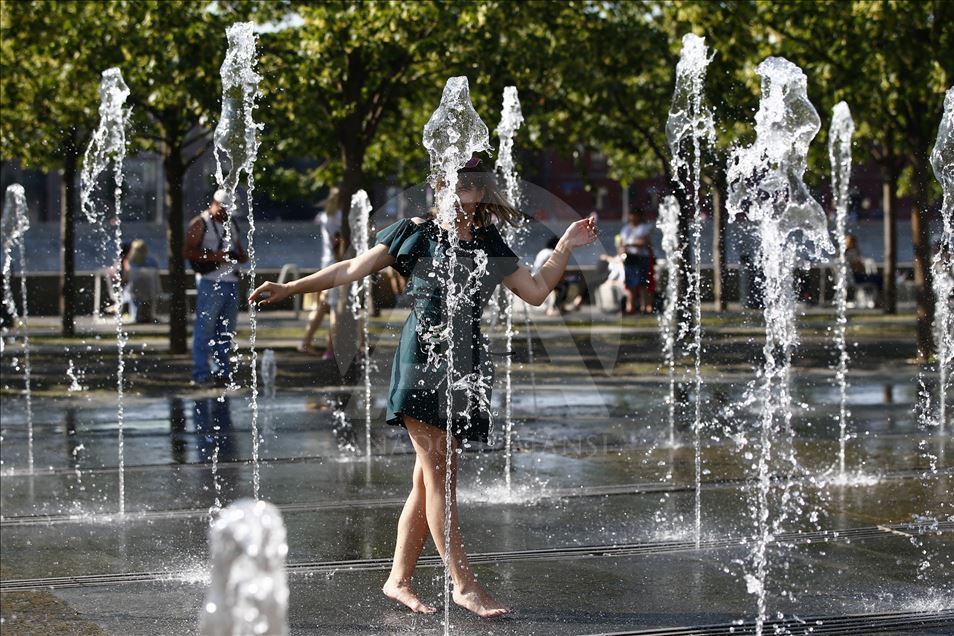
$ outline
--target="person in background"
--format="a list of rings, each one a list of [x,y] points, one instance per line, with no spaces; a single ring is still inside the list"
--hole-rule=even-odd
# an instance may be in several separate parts
[[[854,281],[855,285],[868,284],[872,285],[880,292],[883,287],[883,279],[881,275],[877,273],[867,274],[865,262],[860,250],[856,236],[850,233],[846,233],[845,238],[845,258]]]
[[[637,312],[636,304],[638,296],[639,311],[643,313],[652,313],[653,309],[650,294],[651,281],[652,253],[650,240],[653,224],[647,220],[643,211],[634,207],[628,214],[628,222],[620,231],[626,256],[624,263],[625,275],[626,303],[625,314],[633,314]]]
[[[241,242],[241,232],[228,211],[232,204],[225,190],[217,190],[210,206],[190,221],[183,251],[183,256],[189,260],[196,275],[196,316],[193,335],[192,350],[193,362],[193,386],[227,385],[231,379],[229,358],[237,322],[239,294],[238,264],[248,262],[248,256]],[[231,245],[226,245],[226,223],[231,223]],[[210,356],[215,366],[214,372],[210,364]]]
[[[551,316],[558,316],[563,315],[566,311],[564,306],[567,299],[569,285],[570,281],[564,275],[554,289],[555,299],[553,306],[547,309],[546,315]],[[557,246],[559,241],[559,237],[553,236],[548,241],[545,247],[538,252],[534,260],[532,271],[534,274],[540,271],[543,265],[547,262]],[[578,310],[581,303],[582,305],[582,296],[578,296],[574,301],[574,310]]]
[[[136,238],[131,244],[123,266],[125,283],[124,290],[124,298],[128,305],[131,316],[135,323],[149,323],[154,322],[154,306],[160,292],[158,276],[158,263],[148,252],[148,247],[145,241]]]
[[[314,336],[320,326],[325,315],[329,318],[326,349],[322,357],[325,360],[334,359],[333,340],[336,325],[335,310],[339,297],[339,287],[334,287],[319,292],[316,304],[309,315],[308,323],[298,350],[303,353],[316,354],[313,344]],[[328,196],[325,209],[317,215],[315,221],[319,226],[321,245],[321,255],[320,268],[324,269],[338,261],[341,242],[339,213],[337,203],[337,189]]]

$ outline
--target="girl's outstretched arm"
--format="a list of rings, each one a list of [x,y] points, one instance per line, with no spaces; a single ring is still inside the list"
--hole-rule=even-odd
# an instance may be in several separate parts
[[[388,246],[379,243],[359,256],[337,262],[312,274],[288,283],[266,282],[256,288],[248,298],[250,304],[257,301],[259,306],[265,306],[275,304],[294,294],[321,291],[356,281],[394,263],[394,257],[388,254]]]
[[[597,239],[595,220],[587,217],[570,225],[549,258],[536,274],[531,274],[527,268],[520,266],[511,274],[503,279],[503,284],[524,301],[535,306],[540,306],[562,278],[568,263],[572,250],[577,247],[591,243]]]

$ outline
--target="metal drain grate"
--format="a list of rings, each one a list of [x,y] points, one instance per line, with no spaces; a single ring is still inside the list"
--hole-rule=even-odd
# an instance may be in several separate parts
[[[821,635],[840,636],[887,633],[932,629],[937,629],[939,633],[954,633],[954,609],[943,609],[938,611],[912,612],[901,612],[796,618],[766,621],[763,625],[763,634],[781,633],[794,635]],[[700,626],[664,628],[594,634],[589,636],[734,636],[756,634],[755,623],[750,621],[736,624],[719,624]]]

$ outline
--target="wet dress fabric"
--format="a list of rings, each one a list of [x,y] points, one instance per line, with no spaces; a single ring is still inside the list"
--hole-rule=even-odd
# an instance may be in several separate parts
[[[448,251],[450,246],[448,232],[430,216],[420,224],[411,219],[402,219],[378,232],[375,244],[384,244],[395,261],[392,267],[408,280],[406,292],[413,302],[413,308],[404,324],[393,362],[387,405],[386,420],[388,424],[406,426],[403,417],[408,416],[447,431],[447,380],[448,338],[439,329],[444,322]],[[519,259],[504,241],[495,225],[473,229],[471,241],[459,240],[454,280],[463,292],[457,310],[453,312],[453,351],[452,432],[458,440],[487,442],[491,422],[490,401],[494,375],[493,362],[489,354],[489,339],[480,331],[480,321],[483,310],[499,282],[518,268]],[[476,264],[482,260],[481,252],[487,256],[486,273],[474,274]],[[467,390],[466,385],[476,383],[483,387],[483,391]]]

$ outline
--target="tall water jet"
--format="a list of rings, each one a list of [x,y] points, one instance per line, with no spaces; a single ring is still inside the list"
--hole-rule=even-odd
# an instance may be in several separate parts
[[[274,349],[266,349],[263,353],[260,365],[260,370],[262,382],[262,392],[267,399],[274,399],[276,394],[277,365]]]
[[[124,474],[124,370],[125,366],[124,349],[127,342],[127,335],[124,329],[120,301],[122,294],[122,239],[121,216],[123,165],[126,149],[126,126],[130,113],[124,104],[130,92],[118,68],[111,68],[103,71],[100,87],[99,123],[93,134],[84,156],[81,178],[80,202],[82,210],[87,220],[104,239],[103,250],[111,267],[110,283],[117,306],[115,310],[115,327],[117,347],[117,397],[119,512],[125,514]],[[113,191],[113,208],[111,216],[107,207],[99,206],[94,197],[101,176],[112,163]]]
[[[662,233],[662,248],[666,256],[666,271],[667,275],[665,305],[659,320],[664,360],[667,367],[668,381],[668,393],[666,402],[668,411],[669,443],[670,448],[675,447],[675,412],[676,406],[675,383],[675,344],[677,333],[676,315],[680,302],[678,296],[679,280],[682,274],[682,252],[679,247],[679,229],[680,209],[677,199],[672,196],[666,196],[659,208],[657,224]]]
[[[2,224],[3,261],[2,265],[3,287],[3,303],[11,320],[18,324],[22,335],[24,392],[27,427],[27,456],[28,468],[31,474],[34,468],[32,394],[29,328],[29,316],[27,300],[27,293],[25,234],[31,227],[24,189],[21,184],[12,184],[5,190]],[[11,283],[13,255],[13,248],[17,249],[20,278],[21,312],[17,310]],[[2,350],[4,339],[0,338],[0,352]]]
[[[371,459],[371,409],[372,405],[371,390],[371,365],[369,339],[369,311],[371,304],[371,287],[369,278],[365,276],[362,280],[352,283],[349,292],[349,302],[354,319],[362,324],[362,364],[364,384],[366,458]],[[357,191],[352,197],[348,220],[351,231],[351,239],[356,258],[369,250],[369,219],[372,207],[367,193],[363,189]]]
[[[851,174],[851,147],[854,125],[847,102],[842,101],[834,106],[829,135],[829,148],[837,246],[834,295],[836,310],[836,320],[833,334],[838,356],[836,371],[836,380],[839,390],[839,409],[837,418],[839,426],[839,449],[838,460],[839,478],[843,483],[846,478],[845,466],[848,414],[846,406],[847,390],[847,370],[849,359],[846,342],[848,270],[846,258],[847,242],[846,225],[849,185]]]
[[[225,222],[225,252],[232,251],[231,217],[236,208],[238,187],[244,174],[247,186],[246,193],[248,214],[247,249],[249,260],[248,276],[251,289],[255,286],[256,259],[254,245],[255,226],[253,201],[254,183],[254,167],[259,146],[258,132],[262,125],[255,122],[253,112],[261,95],[258,85],[262,78],[254,69],[256,62],[256,42],[253,22],[235,23],[227,29],[228,48],[220,70],[222,85],[222,105],[221,116],[214,132],[214,152],[216,164],[216,180],[219,188],[225,190],[231,204],[227,210],[229,219]],[[259,499],[260,477],[259,469],[258,390],[256,339],[257,335],[257,308],[254,303],[249,304],[251,393],[250,399],[253,475],[253,497]],[[231,376],[228,383],[234,388],[234,382]]]
[[[710,144],[715,140],[714,126],[711,114],[703,96],[705,74],[710,59],[704,39],[690,33],[683,37],[680,58],[676,68],[675,88],[666,127],[667,140],[671,154],[671,169],[674,183],[694,210],[691,225],[691,247],[693,264],[690,289],[693,315],[691,351],[694,357],[694,416],[692,428],[693,436],[695,489],[695,541],[698,546],[701,536],[701,391],[702,387],[701,368],[702,342],[701,289],[701,246],[702,218],[700,200],[702,142]],[[691,151],[691,164],[686,156]]]
[[[943,113],[935,145],[930,158],[934,173],[943,190],[943,200],[941,209],[942,229],[940,248],[934,256],[932,264],[933,284],[936,302],[935,313],[935,333],[939,376],[938,411],[939,432],[943,434],[947,425],[947,409],[948,393],[952,383],[951,371],[954,366],[954,291],[954,86],[946,92]]]
[[[285,561],[288,549],[285,528],[279,510],[269,502],[242,499],[228,506],[219,513],[210,528],[211,581],[200,616],[199,633],[205,636],[219,636],[227,634],[255,634],[283,636],[288,633],[287,612],[289,594],[285,569]]]
[[[763,275],[766,340],[763,349],[764,363],[747,397],[759,407],[758,474],[755,490],[753,551],[750,556],[752,572],[746,574],[747,589],[757,597],[756,634],[761,635],[766,615],[766,587],[768,571],[768,549],[794,502],[799,503],[790,479],[782,479],[777,492],[773,492],[772,473],[777,470],[793,471],[797,466],[792,443],[790,377],[791,354],[796,344],[794,271],[797,260],[817,261],[834,251],[829,238],[825,213],[812,197],[803,181],[809,144],[820,129],[820,120],[807,95],[807,78],[798,67],[783,58],[769,57],[758,66],[757,72],[761,79],[761,97],[756,119],[756,140],[751,146],[736,149],[730,155],[727,170],[729,220],[743,213],[754,223],[760,240],[759,261]],[[777,442],[780,447],[776,454],[774,446]]]
[[[496,131],[500,139],[495,169],[504,181],[506,199],[516,210],[519,206],[520,196],[519,180],[516,171],[513,158],[513,142],[515,134],[524,121],[521,110],[516,86],[509,86],[504,89],[501,119]],[[504,300],[506,356],[505,367],[504,419],[505,435],[505,482],[509,493],[511,487],[513,422],[512,413],[512,348],[513,336],[517,333],[513,329],[513,296],[500,284],[500,298]],[[504,238],[511,248],[519,248],[525,239],[529,228],[529,223],[525,221],[518,227],[507,225],[504,232]],[[529,335],[529,324],[525,324],[526,331]],[[529,313],[525,312],[526,320],[529,321]]]
[[[455,334],[466,333],[471,324],[465,318],[463,326],[454,319],[465,314],[463,306],[472,281],[486,271],[487,263],[486,254],[478,251],[474,271],[460,281],[458,262],[457,210],[459,202],[456,192],[459,171],[475,152],[490,150],[489,131],[474,109],[470,99],[467,77],[448,78],[443,91],[441,102],[424,127],[423,144],[430,156],[429,184],[435,191],[437,207],[437,223],[447,229],[449,247],[435,265],[446,284],[442,294],[443,317],[419,320],[417,328],[427,355],[426,366],[439,372],[443,367],[446,381],[446,460],[448,468],[452,460],[452,435],[455,410],[454,390],[465,391],[464,412],[469,419],[471,399],[475,397],[482,402],[486,401],[485,386],[480,378],[464,375],[459,377],[455,370]],[[451,518],[450,512],[451,490],[451,470],[445,470],[444,577],[444,633],[449,634],[450,588],[449,565]]]

